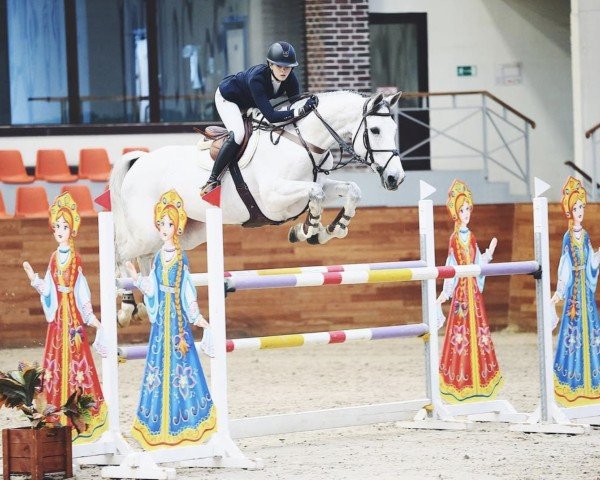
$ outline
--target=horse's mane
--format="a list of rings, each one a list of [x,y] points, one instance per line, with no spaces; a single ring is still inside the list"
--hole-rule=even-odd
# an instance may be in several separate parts
[[[332,96],[336,94],[341,94],[346,93],[355,94],[360,96],[364,98],[366,98],[371,95],[369,95],[362,92],[357,91],[353,90],[331,90],[333,91],[328,91],[317,93],[316,95],[320,97],[323,96]]]
[[[320,99],[332,97],[343,94],[350,94],[357,95],[363,98],[369,97],[370,95],[360,92],[352,90],[332,90],[330,91],[319,92],[314,94]],[[299,100],[292,103],[292,108],[296,106],[302,105],[306,100],[306,98]]]

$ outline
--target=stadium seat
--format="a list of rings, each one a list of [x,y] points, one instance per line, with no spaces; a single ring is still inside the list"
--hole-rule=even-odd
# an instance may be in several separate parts
[[[146,147],[126,147],[122,149],[122,154],[126,154],[126,153],[134,151],[138,151],[149,152],[149,149]]]
[[[64,185],[61,189],[61,193],[69,192],[77,205],[77,209],[81,217],[97,216],[97,213],[94,208],[91,194],[87,185]]]
[[[78,178],[76,175],[71,175],[63,150],[55,149],[57,150],[38,150],[37,153],[35,173],[35,177],[38,179],[53,183],[62,183],[75,182]]]
[[[34,181],[35,177],[28,175],[24,166],[21,154],[18,150],[0,150],[0,181],[10,184],[26,184]]]
[[[3,198],[2,193],[1,191],[0,194],[0,219],[5,219],[12,218],[12,215],[7,214]]]
[[[97,182],[104,182],[108,180],[110,176],[111,167],[108,155],[106,150],[102,148],[95,148],[91,149],[83,149],[80,151],[78,175],[80,179],[88,179]]]
[[[22,186],[17,188],[15,208],[15,218],[48,218],[49,214],[49,206],[45,189],[43,186]]]

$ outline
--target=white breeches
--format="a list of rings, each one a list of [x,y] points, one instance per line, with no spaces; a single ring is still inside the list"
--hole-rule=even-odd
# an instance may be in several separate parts
[[[235,141],[238,145],[242,144],[244,136],[244,125],[242,117],[242,113],[236,104],[225,99],[223,97],[219,89],[217,89],[215,95],[215,105],[222,121],[228,131],[233,131]]]

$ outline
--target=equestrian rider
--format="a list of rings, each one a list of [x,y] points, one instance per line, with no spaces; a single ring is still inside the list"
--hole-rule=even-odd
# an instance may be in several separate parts
[[[267,120],[271,123],[280,123],[305,114],[314,109],[316,104],[313,98],[309,98],[302,108],[291,110],[275,110],[269,100],[285,95],[289,98],[299,94],[299,83],[293,70],[298,64],[293,46],[286,42],[280,41],[271,45],[268,51],[266,64],[259,64],[237,74],[228,76],[222,80],[215,94],[215,102],[217,110],[228,132],[228,138],[223,144],[214,163],[209,179],[200,192],[202,197],[220,185],[219,177],[236,157],[244,137],[244,125],[241,112],[249,108],[258,108]]]

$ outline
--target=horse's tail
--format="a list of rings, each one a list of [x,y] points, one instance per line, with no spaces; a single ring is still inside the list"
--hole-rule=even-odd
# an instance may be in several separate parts
[[[127,220],[125,212],[124,203],[121,192],[124,179],[127,173],[136,160],[147,152],[133,151],[125,154],[118,158],[113,164],[109,184],[111,203],[111,209],[113,213],[113,217],[115,228],[115,233],[117,261],[119,261],[119,246],[123,246],[127,241]]]

